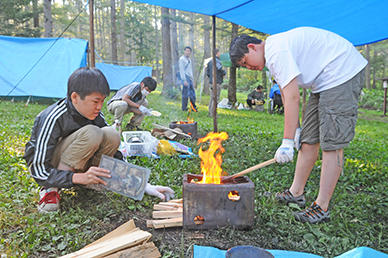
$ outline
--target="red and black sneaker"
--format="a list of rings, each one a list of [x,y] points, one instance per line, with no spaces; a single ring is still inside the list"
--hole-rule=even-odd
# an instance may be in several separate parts
[[[42,188],[39,194],[40,196],[40,200],[38,204],[38,211],[44,213],[58,211],[59,209],[59,205],[60,197],[58,193],[58,188]]]
[[[329,210],[325,211],[315,202],[313,202],[311,206],[308,208],[302,211],[294,213],[295,219],[301,222],[307,222],[313,224],[317,223],[326,222],[330,220],[330,214]]]

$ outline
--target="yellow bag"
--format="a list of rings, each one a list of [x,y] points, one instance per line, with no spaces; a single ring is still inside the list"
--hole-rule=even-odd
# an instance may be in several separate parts
[[[172,155],[177,153],[176,151],[171,145],[168,141],[169,140],[160,140],[158,145],[157,148],[157,154],[159,155],[163,154],[168,155]]]

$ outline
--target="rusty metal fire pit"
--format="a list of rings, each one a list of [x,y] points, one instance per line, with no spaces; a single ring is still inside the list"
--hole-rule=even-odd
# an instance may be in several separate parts
[[[197,137],[197,123],[196,121],[189,123],[191,122],[179,121],[181,122],[176,121],[169,123],[169,128],[173,129],[175,128],[179,128],[185,133],[189,135],[191,135],[192,139],[196,139]]]
[[[253,225],[254,217],[254,183],[247,177],[241,177],[234,179],[233,183],[227,184],[207,184],[189,183],[194,179],[201,180],[203,175],[185,174],[183,180],[183,226],[187,229],[208,229],[226,226],[233,226],[237,228],[248,228]]]

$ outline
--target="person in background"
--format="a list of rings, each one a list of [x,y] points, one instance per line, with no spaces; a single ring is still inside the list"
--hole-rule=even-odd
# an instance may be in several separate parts
[[[263,86],[259,85],[259,86],[249,94],[248,93],[247,102],[249,108],[253,108],[257,106],[263,107],[263,106],[265,102],[265,97],[263,91]]]
[[[283,103],[280,90],[278,85],[274,79],[273,81],[273,86],[271,87],[269,96],[272,101],[271,106],[270,108],[271,112],[277,112],[281,114],[284,112],[283,105]]]
[[[187,111],[188,98],[189,99],[191,104],[190,107],[194,112],[197,112],[196,100],[196,96],[194,87],[193,82],[193,74],[192,61],[190,58],[192,51],[191,47],[187,46],[184,49],[184,55],[180,56],[178,64],[179,64],[179,78],[178,78],[182,85],[182,111]]]
[[[222,88],[223,78],[226,74],[225,70],[223,69],[222,64],[220,58],[220,53],[219,49],[215,49],[216,61],[216,75],[217,95],[217,103],[214,103],[213,83],[213,60],[211,59],[208,63],[206,69],[206,74],[209,79],[210,91],[209,112],[209,116],[213,116],[213,111],[216,107],[220,97],[220,93]]]
[[[118,132],[107,124],[101,111],[105,98],[110,92],[108,83],[102,72],[95,68],[79,68],[70,75],[68,82],[67,97],[60,100],[39,113],[34,122],[30,139],[26,144],[24,157],[31,175],[41,188],[39,193],[40,197],[38,208],[39,212],[51,212],[59,210],[60,196],[58,191],[62,188],[69,188],[75,185],[81,185],[91,188],[107,185],[103,178],[110,178],[110,171],[98,167],[102,155],[112,156],[122,160],[122,154],[118,150],[120,143],[120,136]],[[174,193],[170,188],[147,184],[145,192],[149,194],[164,198]]]
[[[351,43],[337,34],[326,30],[310,27],[300,27],[281,33],[269,36],[265,41],[246,35],[240,35],[233,40],[230,46],[230,55],[232,63],[238,66],[243,66],[251,70],[261,70],[266,66],[278,84],[283,97],[284,111],[284,130],[282,142],[274,157],[279,164],[293,161],[294,147],[299,151],[292,185],[284,191],[276,194],[276,199],[285,203],[295,203],[301,207],[305,207],[305,200],[304,191],[307,180],[318,157],[320,147],[322,151],[322,160],[319,192],[317,197],[310,207],[294,214],[296,220],[303,222],[314,223],[324,222],[330,219],[329,204],[343,167],[344,149],[354,137],[357,118],[358,99],[364,83],[364,72],[367,62]],[[300,97],[299,92],[299,87],[308,88],[312,91],[305,113],[301,131],[298,130]]]
[[[124,129],[128,130],[140,130],[139,126],[140,126],[144,119],[145,115],[151,115],[151,111],[147,108],[148,102],[146,98],[148,95],[150,93],[156,89],[157,83],[152,77],[146,77],[140,82],[134,82],[119,89],[112,98],[108,102],[107,110],[114,115],[114,127],[120,131],[123,118],[125,114],[130,113],[134,113],[131,119]]]

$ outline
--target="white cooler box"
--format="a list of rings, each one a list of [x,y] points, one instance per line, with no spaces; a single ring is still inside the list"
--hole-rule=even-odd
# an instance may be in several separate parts
[[[128,156],[148,156],[152,155],[153,152],[156,152],[156,148],[158,144],[158,140],[154,137],[152,136],[150,132],[146,131],[123,131],[122,134],[124,141],[124,142]]]

